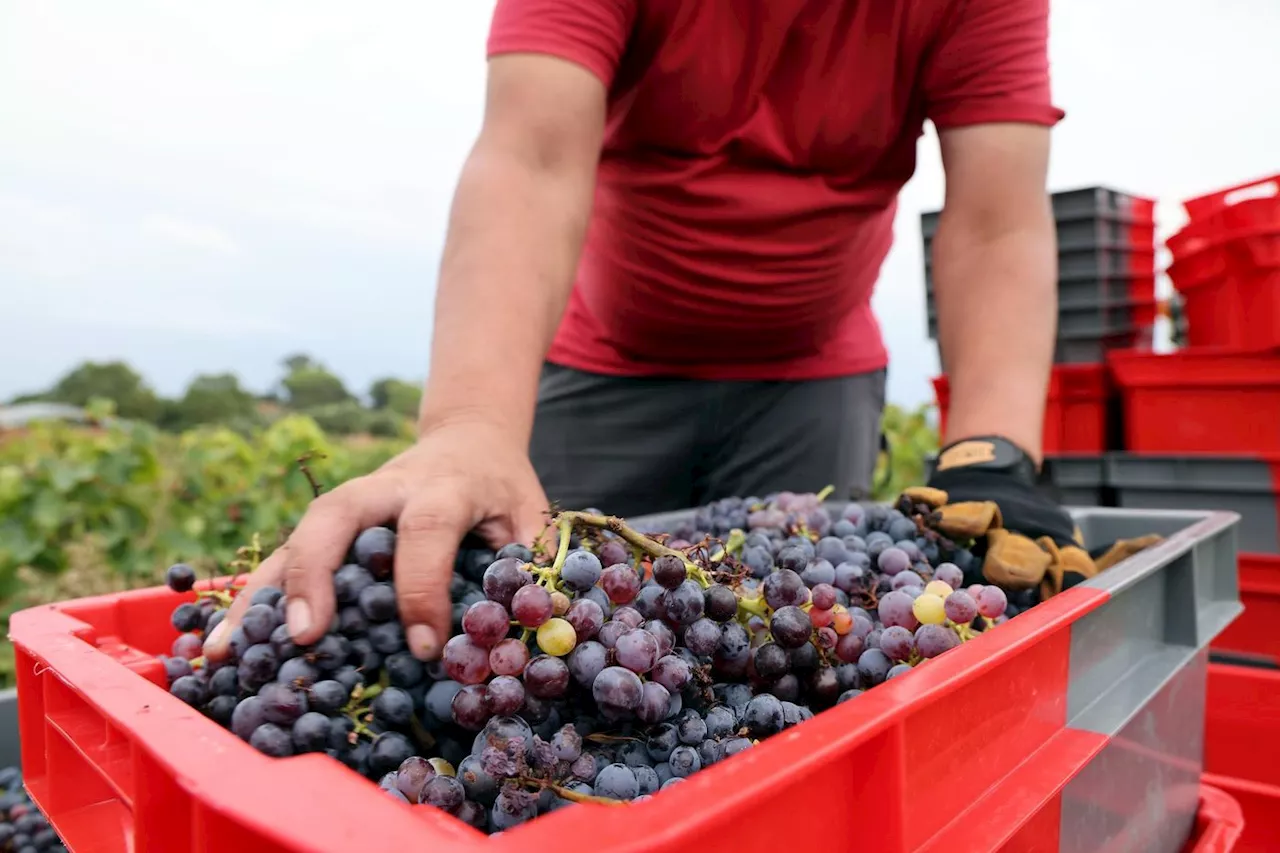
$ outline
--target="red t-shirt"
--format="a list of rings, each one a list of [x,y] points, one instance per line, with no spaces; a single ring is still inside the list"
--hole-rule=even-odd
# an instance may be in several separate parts
[[[856,374],[885,367],[887,357],[869,301],[890,244],[897,195],[916,167],[916,146],[927,117],[940,129],[1004,120],[1052,125],[1064,115],[1051,102],[1047,52],[1048,0],[497,0],[487,53],[540,52],[577,62],[601,78],[609,93],[607,123],[590,228],[571,298],[547,358],[554,363],[597,373],[719,379],[806,379]]]

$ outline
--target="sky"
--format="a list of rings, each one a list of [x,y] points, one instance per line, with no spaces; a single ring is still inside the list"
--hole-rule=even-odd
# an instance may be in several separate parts
[[[282,357],[300,351],[315,355],[360,391],[382,375],[426,375],[436,274],[454,183],[481,119],[485,37],[494,2],[371,2],[223,0],[219,3],[0,0],[0,399],[45,387],[81,360],[126,359],[162,393],[177,394],[195,374],[233,370],[251,387],[264,391],[279,376]],[[1054,133],[1050,190],[1102,185],[1160,199],[1159,230],[1164,237],[1181,225],[1181,199],[1280,171],[1280,76],[1275,73],[1274,34],[1280,31],[1280,5],[1271,0],[1165,0],[1055,0],[1050,28],[1055,99],[1068,115]],[[922,138],[919,171],[902,193],[894,246],[873,299],[891,355],[888,398],[909,405],[929,400],[938,358],[926,335],[919,213],[942,205],[943,178],[934,134]]]

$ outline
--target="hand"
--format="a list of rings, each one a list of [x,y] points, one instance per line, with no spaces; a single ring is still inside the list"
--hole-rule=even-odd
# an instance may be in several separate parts
[[[1102,570],[1160,540],[1155,535],[1117,542],[1095,560],[1083,547],[1083,540],[1068,513],[1036,487],[1034,465],[1020,449],[999,437],[961,441],[945,448],[939,455],[939,464],[926,489],[908,489],[903,496],[937,510],[931,522],[942,533],[955,538],[976,539],[985,549],[982,573],[985,581],[1010,590],[1038,588],[1042,601],[1097,574]]]
[[[524,448],[505,431],[488,424],[469,422],[444,425],[424,434],[415,445],[370,474],[348,482],[315,499],[286,543],[258,567],[222,622],[206,642],[205,654],[217,661],[225,656],[229,639],[255,591],[263,586],[280,586],[288,595],[286,618],[292,638],[301,645],[315,642],[326,633],[336,610],[331,575],[341,566],[357,534],[368,527],[398,521],[394,573],[400,613],[410,651],[423,660],[438,656],[451,631],[450,580],[458,544],[469,531],[474,531],[496,549],[511,542],[533,543],[545,526],[548,503]]]

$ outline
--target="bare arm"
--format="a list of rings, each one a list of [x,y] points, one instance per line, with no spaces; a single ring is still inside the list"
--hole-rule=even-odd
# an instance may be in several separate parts
[[[491,59],[484,126],[461,174],[453,204],[437,294],[430,374],[421,408],[420,431],[427,432],[441,424],[477,417],[511,431],[521,445],[528,444],[540,367],[570,293],[589,217],[606,111],[606,92],[600,80],[585,68],[547,55],[509,54]]]
[[[1039,462],[1042,454],[1042,423],[1056,330],[1056,231],[1045,186],[1051,133],[1047,127],[1013,123],[973,125],[939,132],[946,180],[945,201],[933,247],[939,340],[944,370],[950,378],[951,400],[947,442],[980,435],[1001,435],[1020,445]]]

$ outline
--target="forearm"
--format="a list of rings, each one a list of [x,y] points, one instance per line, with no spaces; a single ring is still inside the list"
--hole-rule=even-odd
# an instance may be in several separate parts
[[[423,399],[419,430],[458,418],[481,417],[513,431],[519,441],[528,441],[541,365],[570,293],[590,211],[594,169],[537,163],[502,150],[488,151],[481,143],[467,161],[456,192],[438,285],[430,372]]]
[[[1048,201],[1034,213],[1007,224],[944,211],[934,243],[934,267],[939,342],[944,371],[949,377],[951,398],[945,442],[980,435],[1002,435],[1026,449],[1038,463],[1041,459],[1044,408],[1056,332],[1056,235]]]

